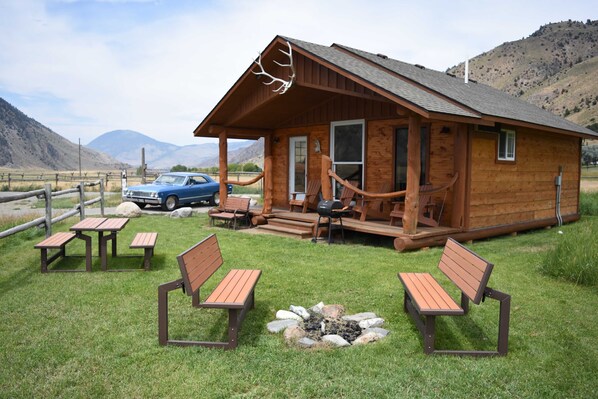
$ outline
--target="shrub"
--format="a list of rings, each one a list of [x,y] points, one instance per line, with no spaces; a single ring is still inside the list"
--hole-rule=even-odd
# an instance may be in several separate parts
[[[580,194],[580,214],[586,216],[598,216],[598,192],[583,192],[583,190]]]
[[[595,232],[598,228],[598,219],[593,218],[582,223],[577,223],[564,231],[559,237],[556,247],[546,253],[539,268],[540,272],[548,276],[554,277],[578,284],[592,286],[598,286],[598,242],[595,238]]]

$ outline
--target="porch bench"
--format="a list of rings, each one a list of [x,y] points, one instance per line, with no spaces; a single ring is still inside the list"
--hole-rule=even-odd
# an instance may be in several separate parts
[[[255,298],[254,293],[255,287],[261,275],[261,270],[230,270],[203,303],[200,299],[200,289],[203,285],[222,265],[223,261],[216,235],[212,234],[181,254],[177,258],[182,278],[168,283],[163,284],[158,287],[158,317],[159,345],[200,346],[233,349],[237,347],[238,331],[248,310],[253,309]],[[228,342],[214,342],[171,340],[168,336],[168,292],[182,287],[183,292],[192,297],[192,306],[199,308],[215,308],[228,310]]]
[[[484,356],[506,355],[508,350],[508,339],[511,296],[486,286],[494,266],[450,237],[446,243],[438,267],[461,292],[461,305],[457,304],[442,286],[428,273],[399,273],[398,277],[404,288],[404,311],[410,314],[423,337],[424,353],[429,354],[442,354]],[[468,313],[470,300],[477,305],[486,298],[496,299],[500,302],[499,316],[498,351],[435,350],[435,316],[461,316]]]
[[[35,245],[34,248],[41,250],[41,273],[48,273],[48,265],[60,257],[65,257],[66,253],[65,249],[66,245],[76,237],[75,233],[65,232],[60,232],[54,234]],[[48,259],[48,249],[57,249],[60,251]]]
[[[149,271],[151,264],[151,258],[153,257],[155,245],[156,245],[158,233],[154,232],[138,232],[135,236],[129,248],[134,249],[140,248],[144,250],[144,269]]]
[[[229,228],[232,221],[233,227],[236,231],[237,224],[237,220],[243,220],[250,226],[250,215],[249,210],[250,202],[250,198],[246,197],[227,197],[221,210],[209,214],[211,226],[214,224],[214,219],[222,220],[227,223]]]

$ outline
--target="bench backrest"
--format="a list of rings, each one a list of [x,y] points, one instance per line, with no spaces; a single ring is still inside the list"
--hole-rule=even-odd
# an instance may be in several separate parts
[[[190,296],[198,290],[208,278],[214,274],[223,263],[223,261],[216,235],[212,234],[200,242],[196,244],[184,252],[177,256],[177,258],[185,287],[185,292]]]
[[[452,238],[448,239],[438,266],[443,273],[475,304],[479,304],[482,298],[492,270],[493,265],[460,244]]]
[[[225,211],[230,212],[238,211],[247,213],[249,210],[250,198],[246,197],[228,197],[225,201],[224,208]]]

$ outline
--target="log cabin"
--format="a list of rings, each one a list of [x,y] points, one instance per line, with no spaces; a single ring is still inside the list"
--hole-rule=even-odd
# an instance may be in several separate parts
[[[193,132],[196,137],[218,137],[220,149],[220,182],[227,182],[227,139],[264,139],[264,205],[253,221],[287,233],[304,222],[312,232],[317,214],[287,211],[292,192],[305,192],[309,180],[321,179],[321,199],[338,198],[343,186],[354,189],[361,201],[377,201],[364,218],[345,220],[345,229],[394,238],[394,246],[398,251],[444,244],[449,235],[460,242],[551,226],[579,220],[580,164],[582,138],[598,138],[596,133],[505,93],[474,81],[342,45],[324,46],[277,35]],[[436,220],[437,225],[421,225],[421,215],[430,204],[436,209],[426,215]],[[390,212],[401,206],[401,223],[390,225]],[[422,187],[432,187],[425,193],[431,203],[421,204]],[[226,185],[221,184],[220,200],[227,196]]]

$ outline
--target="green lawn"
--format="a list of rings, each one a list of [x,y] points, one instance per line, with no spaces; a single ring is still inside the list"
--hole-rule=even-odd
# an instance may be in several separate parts
[[[488,285],[512,295],[510,343],[508,357],[482,359],[423,355],[421,337],[402,307],[402,291],[395,274],[400,271],[430,271],[447,286],[436,266],[442,249],[438,248],[407,253],[396,253],[387,241],[380,245],[354,237],[353,245],[326,245],[267,235],[250,234],[209,227],[206,215],[183,220],[151,215],[132,220],[119,235],[119,249],[122,254],[142,253],[127,249],[135,231],[159,231],[159,237],[151,272],[100,273],[98,257],[94,257],[94,273],[39,273],[39,252],[32,247],[43,235],[32,230],[0,241],[0,397],[73,398],[167,398],[392,398],[411,397],[588,398],[596,396],[595,379],[598,374],[598,290],[543,276],[537,271],[544,254],[559,240],[558,229],[569,235],[576,225],[478,242],[469,247],[496,265]],[[209,282],[208,292],[229,268],[258,268],[264,270],[256,291],[256,309],[248,314],[239,337],[239,348],[234,351],[200,348],[160,347],[157,338],[157,285],[180,277],[175,255],[216,231],[226,264]],[[393,332],[384,340],[367,346],[330,350],[305,351],[287,347],[280,336],[269,334],[265,326],[278,310],[293,304],[309,307],[320,301],[344,304],[349,312],[373,311],[387,320],[385,327]],[[437,347],[493,349],[497,334],[498,304],[490,299],[480,306],[472,305],[469,317],[439,318]],[[171,337],[183,339],[225,339],[226,316],[222,310],[192,309],[190,298],[175,290],[170,296]],[[83,258],[73,258],[55,263],[51,267],[84,269]],[[141,266],[141,258],[124,258],[117,260],[127,267]],[[66,248],[72,254],[83,254],[83,246],[78,241]],[[73,218],[55,227],[55,231],[65,230],[77,220]],[[596,225],[597,217],[584,217],[579,223]]]

